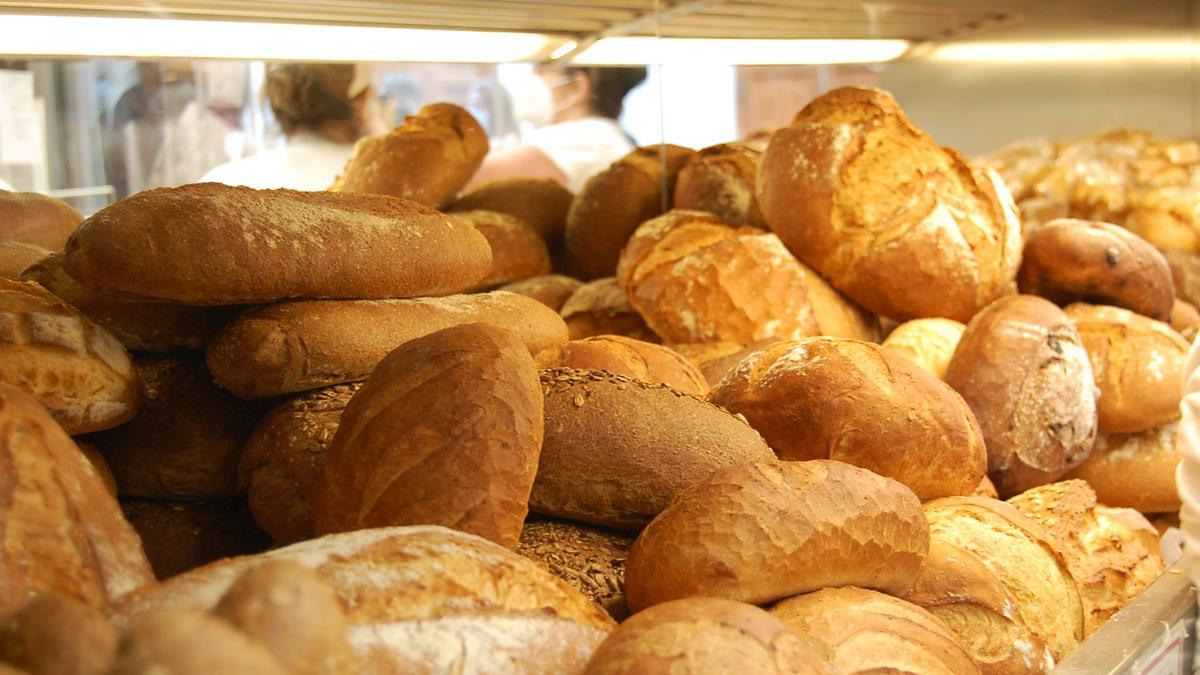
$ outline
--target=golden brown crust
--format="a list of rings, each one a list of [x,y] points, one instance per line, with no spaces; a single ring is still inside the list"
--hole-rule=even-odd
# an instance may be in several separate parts
[[[365,379],[386,355],[404,343],[442,329],[468,323],[485,323],[514,332],[532,353],[563,344],[568,339],[566,327],[560,317],[540,303],[522,296],[500,291],[480,294],[400,300],[293,301],[251,309],[227,325],[208,347],[207,366],[217,382],[239,396],[261,398]]]
[[[747,356],[778,341],[773,338],[756,342],[746,347],[735,343],[675,343],[670,346],[699,367],[710,387],[716,387],[727,373],[740,363]]]
[[[33,244],[17,241],[0,241],[0,278],[16,280],[21,278],[21,273],[30,265],[52,253],[49,249]]]
[[[533,277],[505,285],[499,289],[528,297],[538,301],[557,312],[561,310],[566,302],[579,288],[583,286],[583,282],[566,276],[554,274]]]
[[[713,214],[720,220],[733,226],[748,226],[767,230],[755,193],[757,171],[762,155],[762,150],[743,144],[734,143],[717,145],[702,149],[690,157],[679,173],[673,195],[673,208],[708,212]]]
[[[153,675],[157,673],[170,673],[174,675],[206,675],[212,673],[239,673],[263,675],[284,675],[288,673],[264,646],[254,641],[224,621],[203,612],[181,609],[163,609],[138,617],[123,635],[108,675]]]
[[[530,499],[530,510],[548,515],[624,529],[639,529],[660,513],[680,491],[723,468],[774,457],[768,445],[746,422],[704,401],[667,386],[648,383],[600,371],[556,368],[540,372],[545,402],[545,435],[537,476]]]
[[[1066,478],[1077,478],[1086,481],[1096,492],[1099,502],[1107,506],[1132,508],[1144,513],[1169,513],[1179,511],[1181,504],[1175,481],[1176,470],[1180,457],[1175,441],[1177,422],[1149,431],[1131,434],[1098,434],[1092,454],[1087,461],[1068,474]]]
[[[1172,329],[1179,333],[1189,344],[1193,341],[1200,330],[1200,312],[1195,305],[1177,298],[1173,303],[1169,323]]]
[[[490,269],[490,252],[483,236],[465,224],[416,203],[388,196],[283,190],[262,190],[207,183],[144,191],[101,210],[83,223],[65,247],[65,272],[91,290],[115,297],[203,305],[225,305],[263,302],[296,297],[341,298],[388,298],[455,293],[473,287]]]
[[[113,336],[72,307],[62,302],[36,284],[0,279],[0,381],[15,385],[34,396],[69,434],[77,434],[109,428],[124,423],[136,415],[143,403],[140,383],[129,354]]]
[[[88,443],[78,439],[73,439],[79,449],[92,465],[101,479],[107,492],[115,498],[119,495],[115,479],[109,466],[106,460],[94,446]]]
[[[508,214],[523,222],[546,239],[560,238],[564,231],[566,218],[574,196],[568,189],[551,179],[511,178],[487,183],[460,197],[450,205],[447,212],[454,213],[463,211],[484,210]]]
[[[82,215],[67,203],[58,199],[36,193],[13,192],[0,190],[0,240],[17,241],[42,247],[52,251],[61,249],[82,221]]]
[[[341,177],[331,189],[343,192],[391,195],[440,209],[450,202],[480,166],[489,149],[488,135],[469,112],[455,105],[447,103],[435,103],[421,107],[415,115],[406,117],[404,123],[387,134],[365,138],[358,141]]]
[[[537,361],[539,368],[563,367],[577,369],[600,370],[654,384],[665,384],[679,391],[702,398],[707,395],[709,387],[702,373],[680,354],[667,347],[617,335],[603,335],[570,341],[558,350],[549,350],[539,355]]]
[[[515,281],[549,273],[551,265],[549,253],[545,243],[537,232],[513,216],[493,211],[473,210],[456,212],[452,216],[469,224],[482,234],[487,240],[492,252],[492,265],[490,273],[475,286],[480,289],[491,288]]]
[[[18,612],[0,622],[0,661],[39,675],[100,675],[105,672],[116,651],[118,636],[103,613],[72,598],[53,592],[47,592],[38,596]]]
[[[622,622],[629,614],[623,591],[625,562],[633,540],[632,535],[581,524],[554,520],[530,520],[524,524],[516,552],[537,562],[569,585],[592,599],[615,619]]]
[[[932,318],[912,320],[896,326],[882,342],[882,346],[892,350],[941,380],[945,380],[950,361],[965,329],[965,325],[952,319]]]
[[[1164,186],[1127,190],[1127,208],[1123,224],[1127,229],[1162,251],[1176,250],[1187,253],[1197,253],[1200,243],[1200,196],[1193,185],[1181,186]]]
[[[649,328],[644,320],[630,304],[624,290],[618,283],[615,277],[607,277],[586,283],[575,291],[564,303],[560,312],[567,326],[571,341],[599,335],[621,335],[648,342],[660,342],[660,337]]]
[[[147,557],[158,579],[165,579],[226,557],[258,553],[270,546],[271,540],[256,524],[244,501],[240,499],[203,502],[175,502],[124,498],[120,502],[123,513],[140,538]]]
[[[105,489],[99,476],[66,434],[32,397],[6,383],[0,383],[0,617],[8,616],[40,592],[55,591],[104,611],[113,599],[155,581],[135,532],[122,516],[115,499]]]
[[[1200,254],[1170,250],[1166,250],[1163,254],[1172,274],[1173,286],[1176,297],[1186,301],[1196,306],[1200,306]]]
[[[1044,298],[1022,295],[1003,298],[988,306],[970,321],[949,365],[946,381],[967,401],[980,424],[988,451],[988,472],[1002,497],[1014,495],[1031,487],[1055,480],[1087,458],[1095,438],[1097,423],[1095,387],[1091,365],[1076,329],[1064,312]]]
[[[967,404],[950,387],[912,363],[875,344],[845,339],[822,337],[774,344],[750,355],[728,373],[710,395],[711,402],[744,416],[783,460],[833,459],[862,467],[906,484],[920,499],[971,494],[985,474],[987,456],[979,425]]]
[[[534,364],[525,346],[510,332],[480,323],[449,328],[406,343],[384,359],[348,404],[327,455],[313,505],[315,531],[320,534],[391,525],[442,525],[484,537],[510,549],[516,547],[528,508],[543,437],[543,401]]]
[[[628,556],[626,571],[626,598],[633,612],[675,598],[701,595],[721,597],[759,604],[828,587],[854,585],[896,594],[910,589],[928,549],[928,528],[917,497],[900,483],[837,461],[782,462],[772,461],[748,463],[720,471],[682,492],[639,536]]]

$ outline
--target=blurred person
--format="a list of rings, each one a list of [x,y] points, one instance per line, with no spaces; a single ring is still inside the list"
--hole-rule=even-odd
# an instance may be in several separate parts
[[[135,66],[137,81],[123,92],[113,108],[111,132],[106,135],[105,172],[108,182],[113,185],[118,199],[155,186],[153,177],[162,159],[165,141],[169,129],[194,97],[194,79],[190,64],[183,62],[169,61],[165,62],[137,62]]]
[[[552,179],[579,193],[586,180],[635,148],[633,140],[618,124],[626,95],[646,78],[645,67],[625,67],[621,68],[541,66],[535,70],[543,90],[527,92],[521,97],[525,115],[537,127],[523,136],[521,144],[491,151],[466,189],[498,179],[520,177]]]

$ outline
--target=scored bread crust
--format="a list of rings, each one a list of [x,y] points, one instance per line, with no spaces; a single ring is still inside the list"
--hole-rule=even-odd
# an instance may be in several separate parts
[[[764,230],[768,227],[759,208],[755,192],[758,166],[761,161],[762,151],[742,143],[719,144],[702,149],[690,157],[678,175],[673,195],[673,207],[677,209],[703,211],[716,215],[720,220],[733,226],[749,226]]]

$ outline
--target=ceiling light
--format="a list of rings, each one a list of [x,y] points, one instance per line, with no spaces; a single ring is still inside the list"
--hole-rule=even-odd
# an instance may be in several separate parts
[[[927,58],[937,61],[987,63],[1049,63],[1142,62],[1190,62],[1197,57],[1196,47],[1190,38],[1173,38],[1125,40],[1089,40],[951,43],[933,47]]]
[[[620,37],[601,39],[571,59],[573,63],[593,65],[711,64],[734,65],[876,63],[896,59],[908,49],[910,43],[905,40],[738,39],[715,39]]]

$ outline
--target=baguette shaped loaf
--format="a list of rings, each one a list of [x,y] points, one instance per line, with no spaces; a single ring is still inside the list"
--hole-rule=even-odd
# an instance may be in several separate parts
[[[532,228],[547,240],[560,239],[564,231],[566,218],[574,196],[567,188],[550,179],[513,178],[489,182],[460,197],[448,208],[448,212],[455,213],[466,211],[481,210],[504,213],[516,218]]]
[[[219,384],[242,397],[269,397],[342,383],[364,380],[386,355],[406,342],[448,327],[470,323],[484,323],[513,331],[532,354],[567,342],[567,329],[559,315],[535,300],[504,291],[482,294],[400,300],[325,301],[321,300],[293,301],[251,309],[227,325],[208,347],[207,366]]]
[[[135,531],[123,517],[115,499],[106,490],[98,474],[70,438],[34,399],[11,385],[0,383],[0,594],[0,616],[8,616],[42,591],[55,591],[104,611],[114,598],[154,583],[154,578]]]
[[[21,242],[36,245],[52,251],[62,248],[83,219],[81,214],[64,201],[37,193],[12,192],[0,190],[0,240]]]
[[[127,351],[109,332],[99,327],[73,307],[65,304],[36,284],[0,279],[0,381],[15,385],[34,396],[69,434],[78,434],[117,426],[134,417],[142,405],[142,393],[137,373]]]
[[[767,229],[755,192],[757,173],[762,154],[761,150],[741,143],[717,145],[705,148],[690,157],[679,173],[674,192],[673,207],[677,209],[711,212],[724,222],[734,226],[745,226]]]
[[[407,343],[387,356],[348,404],[326,457],[313,507],[317,534],[393,525],[442,525],[484,537],[506,547],[515,548],[525,519],[543,437],[543,405],[534,363],[525,346],[510,332],[481,323],[448,328]]]
[[[206,183],[146,191],[115,203],[90,217],[71,238],[65,250],[64,266],[68,274],[90,289],[113,297],[199,305],[221,305],[258,303],[296,297],[339,298],[389,298],[456,293],[472,287],[491,269],[490,250],[484,237],[468,225],[417,203],[386,196],[253,189]]]

